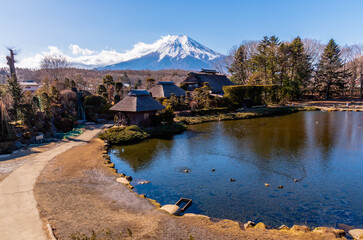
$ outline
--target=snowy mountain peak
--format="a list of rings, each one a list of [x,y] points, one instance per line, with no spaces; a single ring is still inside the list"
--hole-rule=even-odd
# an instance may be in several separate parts
[[[175,69],[196,70],[202,68],[213,68],[213,61],[214,61],[225,56],[218,53],[204,46],[186,35],[168,35],[162,37],[152,44],[148,44],[141,42],[135,44],[132,50],[126,51],[125,56],[127,56],[123,60],[116,64],[109,65],[100,69],[112,69],[116,70],[127,69],[133,69],[137,70],[142,69],[149,69],[153,70],[166,69]]]
[[[185,35],[170,35],[162,37],[157,43],[158,47],[155,51],[160,55],[159,60],[160,61],[166,56],[178,59],[182,59],[188,56],[191,56],[201,60],[212,60],[222,56],[221,54],[217,53],[210,49],[202,45],[196,41],[189,37]]]

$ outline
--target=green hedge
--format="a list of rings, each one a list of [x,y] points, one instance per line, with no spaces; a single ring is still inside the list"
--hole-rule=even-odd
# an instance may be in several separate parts
[[[161,138],[161,139],[165,138],[169,138],[173,136],[174,135],[179,134],[187,130],[187,127],[184,125],[180,123],[172,123],[174,124],[167,125],[163,125],[152,128],[146,130],[149,135],[150,133],[152,139],[153,138]]]
[[[187,130],[186,126],[180,123],[174,123],[170,125],[159,126],[152,128],[146,130],[142,129],[135,125],[133,125],[126,127],[113,127],[99,134],[99,138],[103,140],[107,140],[110,144],[117,145],[124,145],[137,143],[142,141],[148,138],[169,138],[174,135],[179,134]]]
[[[224,86],[223,89],[225,94],[224,97],[228,99],[233,105],[238,106],[244,106],[244,104],[249,104],[253,106],[256,105],[262,105],[270,103],[275,103],[279,102],[279,87],[276,85],[235,85],[233,86]]]
[[[126,127],[113,127],[99,134],[100,139],[109,141],[112,144],[116,145],[131,144],[140,142],[149,137],[150,135],[138,127],[134,125],[130,126],[125,128]]]

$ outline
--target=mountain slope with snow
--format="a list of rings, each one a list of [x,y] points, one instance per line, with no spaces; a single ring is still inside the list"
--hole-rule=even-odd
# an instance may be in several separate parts
[[[164,37],[152,44],[139,43],[134,46],[134,49],[128,52],[135,57],[130,59],[98,69],[103,70],[105,69],[110,70],[119,70],[130,69],[137,70],[148,69],[152,70],[171,69],[198,70],[202,68],[213,68],[213,62],[225,56],[212,50],[206,47],[187,36],[179,35],[169,36]]]

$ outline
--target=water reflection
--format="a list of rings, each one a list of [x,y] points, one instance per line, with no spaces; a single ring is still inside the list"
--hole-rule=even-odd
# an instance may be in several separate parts
[[[363,184],[360,179],[363,168],[363,136],[362,132],[363,114],[340,112],[329,113],[317,112],[301,112],[285,116],[235,121],[216,122],[192,126],[190,131],[175,137],[171,140],[151,140],[136,145],[114,148],[111,153],[111,158],[118,169],[133,177],[150,180],[151,184],[135,185],[136,191],[143,193],[163,204],[175,203],[180,197],[193,198],[193,204],[189,211],[221,218],[227,218],[242,221],[252,220],[261,221],[273,226],[284,224],[307,224],[311,226],[324,225],[334,226],[338,223],[363,226],[363,202],[361,192]],[[270,189],[264,186],[265,181],[270,184]],[[237,182],[230,182],[229,178],[234,178]],[[284,189],[277,189],[278,185],[283,185]],[[183,169],[190,170],[187,174]],[[210,169],[217,169],[213,173]]]

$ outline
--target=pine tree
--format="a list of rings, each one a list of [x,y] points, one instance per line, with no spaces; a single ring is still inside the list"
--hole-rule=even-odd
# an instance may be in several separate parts
[[[246,51],[244,45],[241,45],[237,50],[234,57],[235,57],[234,61],[231,65],[228,70],[232,75],[231,79],[234,83],[239,84],[246,84],[248,80],[248,73],[249,63],[247,57]]]
[[[268,57],[269,51],[268,53],[269,38],[266,36],[264,36],[263,40],[260,42],[257,48],[257,54],[254,55],[252,59],[253,67],[254,72],[263,72],[264,77],[264,81],[267,81],[268,77]]]
[[[288,67],[287,74],[284,78],[283,88],[282,89],[283,93],[293,99],[301,100],[302,95],[305,87],[306,87],[311,75],[312,68],[309,56],[305,54],[303,42],[301,41],[300,37],[296,37],[288,46],[288,59],[287,57]]]
[[[97,89],[97,93],[98,95],[102,95],[103,93],[107,92],[107,90],[105,86],[101,84],[99,85],[98,85]]]
[[[18,114],[18,111],[23,97],[21,88],[17,80],[17,78],[15,74],[11,74],[13,75],[8,79],[8,86],[9,92],[12,98],[12,106],[14,114],[14,115],[17,119]]]
[[[325,99],[330,99],[332,91],[336,88],[343,88],[344,84],[343,80],[344,72],[342,69],[343,64],[342,62],[340,49],[333,39],[331,39],[325,48],[318,65],[317,74],[318,80],[321,86],[323,87],[325,95]]]

